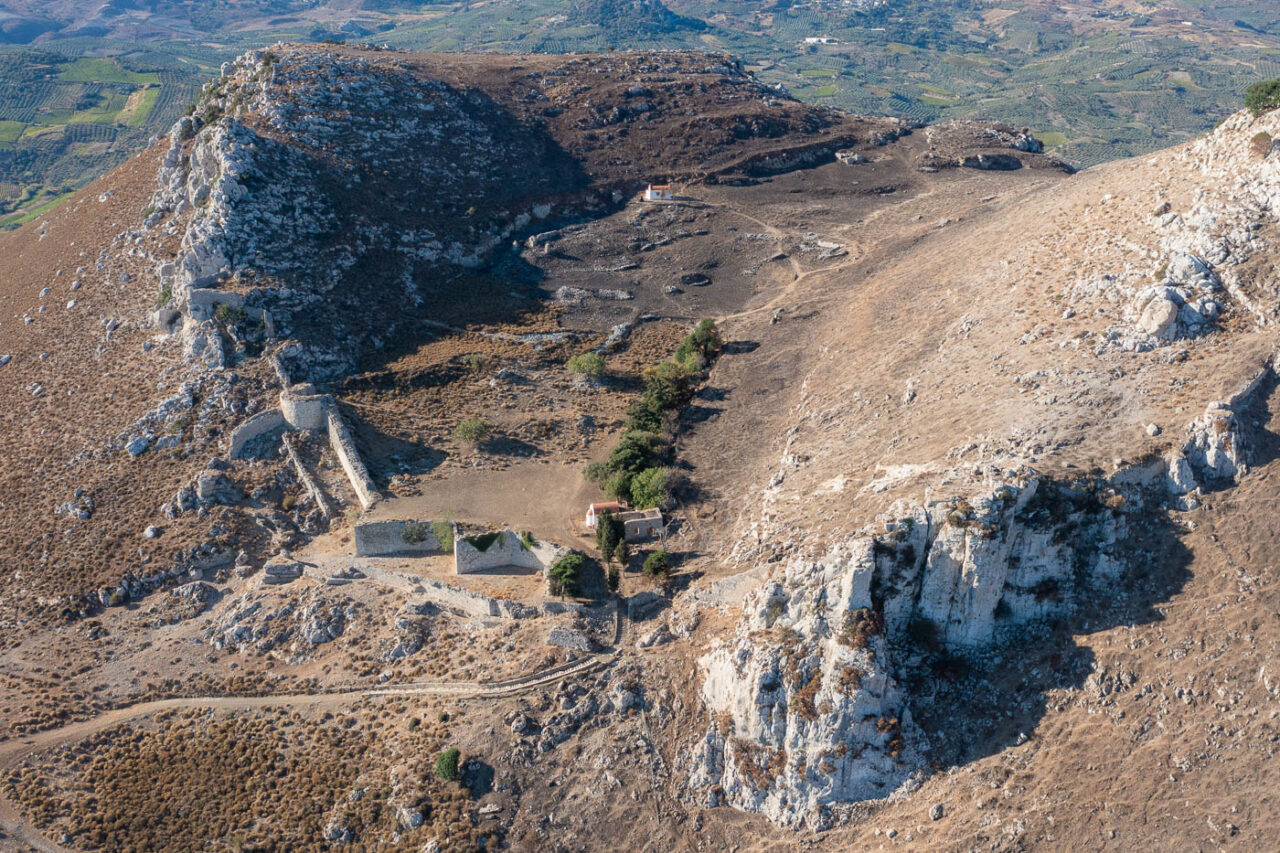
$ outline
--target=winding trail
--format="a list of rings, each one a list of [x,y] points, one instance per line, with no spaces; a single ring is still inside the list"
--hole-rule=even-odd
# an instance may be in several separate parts
[[[109,710],[89,719],[13,739],[0,743],[0,773],[6,774],[35,752],[83,740],[108,728],[164,711],[200,708],[236,711],[276,707],[307,707],[334,708],[355,703],[365,699],[422,695],[452,696],[458,698],[495,698],[517,695],[607,667],[616,659],[619,645],[613,651],[591,656],[512,679],[485,683],[473,682],[422,681],[342,691],[256,696],[221,696],[176,698],[143,702]],[[50,853],[69,853],[67,849],[51,841],[26,819],[18,808],[0,792],[0,850],[35,850]],[[620,623],[616,631],[621,638]]]

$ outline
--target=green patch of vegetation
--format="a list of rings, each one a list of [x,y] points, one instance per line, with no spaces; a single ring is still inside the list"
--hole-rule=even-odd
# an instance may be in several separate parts
[[[157,87],[150,87],[144,90],[138,103],[128,115],[125,121],[126,125],[134,128],[143,127],[161,97],[161,89]]]
[[[805,69],[800,72],[801,76],[813,78],[824,77],[834,77],[838,75],[837,69],[833,68],[824,68]]]
[[[567,364],[569,371],[590,377],[598,377],[604,372],[606,365],[605,359],[597,353],[581,353],[570,358]]]
[[[834,85],[826,85],[815,88],[813,92],[814,97],[824,98],[835,96],[838,92],[838,88]]]
[[[457,781],[459,777],[459,768],[461,753],[457,748],[450,748],[443,751],[435,760],[435,776],[444,781]]]
[[[461,421],[455,428],[453,435],[454,439],[463,445],[477,446],[491,436],[493,431],[491,425],[481,418],[477,417],[470,417]]]
[[[671,567],[667,553],[660,550],[652,552],[646,556],[643,566],[645,573],[654,578],[663,577],[669,575]]]
[[[487,532],[487,533],[466,537],[463,540],[481,552],[486,552],[491,545],[499,538],[500,532]]]
[[[9,143],[16,142],[22,134],[26,126],[24,122],[5,120],[0,120],[0,143]]]
[[[1251,151],[1256,155],[1261,157],[1265,157],[1269,155],[1273,146],[1273,140],[1270,134],[1264,131],[1256,133],[1251,139],[1250,144]]]
[[[410,545],[419,545],[426,541],[430,533],[430,525],[419,522],[411,522],[404,525],[401,531],[401,536],[404,542]]]
[[[26,224],[53,210],[72,194],[68,192],[53,197],[25,210],[21,210],[0,219],[0,230],[16,227]]]
[[[173,298],[173,293],[171,283],[165,282],[161,287],[153,303],[154,309],[158,310],[165,307],[170,304]]]
[[[598,514],[596,520],[596,533],[597,547],[603,560],[607,565],[614,557],[618,544],[624,540],[625,526],[621,519],[609,511],[605,511]]]
[[[155,84],[160,84],[160,75],[152,73],[142,73],[126,70],[114,58],[92,58],[82,57],[71,63],[58,74],[58,79],[64,82]]]
[[[1244,105],[1255,116],[1259,116],[1280,106],[1280,77],[1271,80],[1255,82],[1246,88],[1245,93]]]
[[[527,530],[520,533],[520,539],[523,546],[526,550],[530,550],[538,545],[538,542],[533,535],[531,531],[527,531]]]
[[[548,578],[553,593],[562,596],[574,596],[580,593],[581,585],[581,576],[585,561],[581,554],[570,553],[556,561],[548,571]]]
[[[447,517],[441,517],[431,522],[431,532],[439,543],[442,550],[447,551],[452,551],[454,546],[454,525],[452,519]]]
[[[630,487],[631,505],[636,509],[665,508],[670,501],[669,473],[666,468],[655,467],[643,470],[631,478]]]
[[[1059,147],[1067,143],[1068,139],[1065,134],[1055,131],[1043,131],[1035,134],[1035,136],[1043,145],[1047,149],[1051,149]]]

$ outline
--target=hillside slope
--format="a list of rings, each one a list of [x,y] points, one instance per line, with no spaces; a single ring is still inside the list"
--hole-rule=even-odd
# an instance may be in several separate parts
[[[4,395],[3,662],[0,829],[33,847],[195,849],[229,837],[249,846],[315,849],[345,842],[433,849],[919,847],[935,849],[1266,845],[1271,833],[1275,623],[1270,511],[1277,460],[1275,286],[1280,115],[1233,117],[1205,139],[1148,158],[1071,175],[1013,128],[966,124],[917,129],[803,106],[759,84],[727,58],[675,52],[516,59],[280,46],[233,62],[170,137],[46,217],[3,238],[0,391]],[[527,543],[595,552],[581,505],[601,496],[579,467],[613,448],[647,376],[702,316],[715,318],[726,346],[669,424],[675,498],[663,547],[677,568],[668,584],[644,576],[636,553],[614,599],[599,569],[567,600],[529,571],[456,575],[439,523],[485,552],[505,526]],[[412,522],[407,551],[369,556],[356,525]],[[483,442],[460,441],[454,426],[481,414],[496,433]],[[676,199],[646,204],[636,192],[654,178],[672,179]],[[592,351],[606,362],[599,376],[573,375],[570,357]],[[460,784],[434,757],[461,748]],[[200,804],[156,826],[180,796]]]

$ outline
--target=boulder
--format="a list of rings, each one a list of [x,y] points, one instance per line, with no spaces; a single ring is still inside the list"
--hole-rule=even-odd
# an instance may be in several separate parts
[[[198,475],[195,481],[195,488],[196,496],[200,503],[206,505],[218,504],[223,505],[231,505],[237,503],[240,499],[240,492],[237,486],[223,473],[219,471],[205,471]]]
[[[546,641],[548,645],[558,646],[588,653],[593,650],[593,644],[590,638],[583,632],[579,630],[557,626],[551,629]]]

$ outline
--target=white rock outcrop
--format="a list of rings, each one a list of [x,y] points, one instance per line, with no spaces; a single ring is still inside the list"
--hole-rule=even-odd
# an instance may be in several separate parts
[[[1101,479],[1059,484],[1030,472],[977,500],[939,502],[912,510],[880,536],[849,538],[818,560],[794,559],[747,598],[733,640],[716,644],[700,661],[705,675],[701,697],[713,721],[693,749],[689,786],[708,804],[723,802],[788,825],[826,826],[848,802],[886,797],[912,778],[928,747],[911,721],[910,702],[893,675],[914,644],[926,642],[954,653],[972,652],[1078,606],[1090,585],[1114,581],[1123,565],[1115,554],[1126,530],[1124,495]]]

